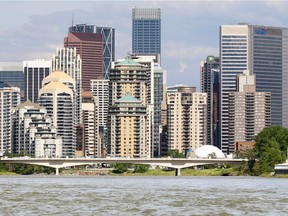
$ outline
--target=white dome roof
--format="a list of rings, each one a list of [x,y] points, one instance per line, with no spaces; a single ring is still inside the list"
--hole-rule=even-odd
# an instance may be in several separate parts
[[[197,157],[202,158],[209,158],[211,153],[215,153],[217,159],[218,158],[225,158],[225,156],[223,152],[218,148],[214,146],[210,145],[206,145],[199,147],[194,151]]]

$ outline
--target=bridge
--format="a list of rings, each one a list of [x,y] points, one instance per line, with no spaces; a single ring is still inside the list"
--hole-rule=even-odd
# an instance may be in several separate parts
[[[244,161],[247,161],[247,159],[230,159],[226,158],[222,159],[214,159],[192,158],[32,158],[26,157],[14,158],[10,158],[2,157],[0,159],[0,163],[13,163],[24,164],[39,165],[44,166],[51,167],[56,169],[56,175],[59,175],[59,168],[63,168],[73,166],[87,165],[94,164],[103,164],[101,163],[107,164],[118,163],[141,164],[152,165],[173,168],[176,170],[175,175],[180,177],[181,173],[181,168],[193,167],[194,166],[209,164],[240,164]]]

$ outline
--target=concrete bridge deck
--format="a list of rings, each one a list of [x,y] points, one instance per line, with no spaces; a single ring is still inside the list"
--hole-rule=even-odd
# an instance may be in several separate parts
[[[211,164],[241,164],[246,159],[230,159],[226,158],[222,159],[214,159],[192,158],[31,158],[27,157],[13,158],[7,158],[3,157],[0,159],[0,163],[14,163],[27,164],[40,165],[55,168],[56,170],[56,175],[60,174],[59,173],[59,168],[64,168],[64,167],[85,165],[92,164],[97,164],[104,163],[108,164],[117,163],[143,164],[161,166],[172,168],[176,168],[176,175],[180,175],[180,169],[183,168],[196,166],[200,165]]]

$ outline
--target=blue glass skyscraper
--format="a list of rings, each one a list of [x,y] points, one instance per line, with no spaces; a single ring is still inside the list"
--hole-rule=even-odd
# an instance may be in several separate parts
[[[142,54],[148,55],[151,54],[155,55],[156,54],[161,54],[161,8],[134,8],[132,11],[132,53],[137,55]]]

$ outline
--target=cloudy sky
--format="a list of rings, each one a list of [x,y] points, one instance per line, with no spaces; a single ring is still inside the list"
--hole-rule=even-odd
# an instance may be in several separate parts
[[[18,61],[38,59],[51,59],[57,47],[63,47],[63,39],[67,34],[68,28],[72,23],[72,16],[74,12],[74,24],[84,23],[105,26],[114,27],[116,31],[116,59],[124,57],[131,49],[132,7],[142,7],[161,8],[162,17],[162,68],[167,69],[167,85],[182,84],[199,87],[200,61],[206,59],[207,55],[219,55],[219,26],[225,24],[236,24],[240,22],[245,22],[250,24],[269,25],[284,27],[288,27],[288,1],[240,1],[228,0],[224,1],[208,0],[197,1],[193,0],[189,1],[105,1],[7,1],[0,1],[1,10],[0,19],[0,61]]]

